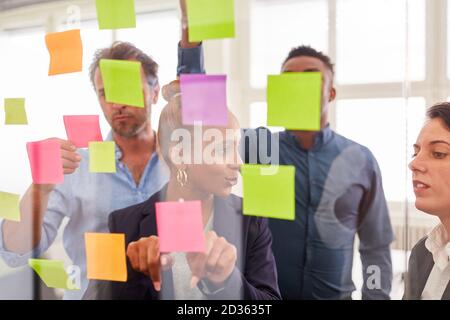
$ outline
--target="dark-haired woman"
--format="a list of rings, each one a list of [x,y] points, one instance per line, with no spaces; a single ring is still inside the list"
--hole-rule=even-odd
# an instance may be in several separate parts
[[[412,251],[409,262],[409,268],[404,299],[441,300],[450,300],[450,236],[450,103],[441,103],[430,108],[427,112],[427,119],[415,143],[413,159],[409,166],[412,171],[413,188],[416,196],[415,207],[424,212],[438,217],[440,222],[430,233],[416,244]]]

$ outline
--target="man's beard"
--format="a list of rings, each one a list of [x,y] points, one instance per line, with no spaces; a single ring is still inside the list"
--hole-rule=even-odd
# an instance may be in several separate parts
[[[136,136],[145,129],[146,123],[148,122],[144,121],[139,123],[123,124],[117,124],[112,127],[114,133],[124,138],[132,138]]]

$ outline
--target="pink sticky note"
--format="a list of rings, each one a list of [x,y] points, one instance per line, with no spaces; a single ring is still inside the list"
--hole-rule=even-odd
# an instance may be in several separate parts
[[[182,73],[180,80],[182,103],[182,116],[183,124],[188,125],[193,125],[197,122],[201,121],[203,125],[210,126],[227,126],[228,122],[227,100],[226,93],[226,75],[183,74]]]
[[[40,184],[56,184],[64,182],[63,167],[61,157],[60,145],[59,140],[51,139],[40,141],[27,143],[27,149],[29,161],[31,169],[33,183]]]
[[[187,201],[185,202],[164,202],[156,203],[156,218],[158,235],[160,242],[160,252],[205,252],[205,236],[203,230],[201,203],[200,201]]]
[[[68,139],[78,148],[87,148],[90,142],[99,141],[103,141],[102,135],[100,130],[99,117],[98,115],[73,115],[69,116],[63,116],[66,131]]]

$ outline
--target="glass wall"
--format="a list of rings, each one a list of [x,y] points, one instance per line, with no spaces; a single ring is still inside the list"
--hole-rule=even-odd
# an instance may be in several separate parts
[[[290,49],[301,44],[309,45],[329,55],[335,63],[337,98],[332,111],[331,126],[340,134],[369,148],[375,156],[380,167],[392,224],[396,238],[391,247],[394,276],[391,295],[391,299],[401,299],[404,291],[404,276],[410,251],[413,245],[436,225],[438,220],[415,209],[410,172],[407,167],[413,153],[412,147],[424,121],[426,107],[447,99],[448,81],[442,62],[440,50],[448,53],[447,47],[439,43],[441,37],[425,37],[438,31],[441,36],[447,35],[448,22],[441,12],[446,12],[447,4],[443,1],[407,0],[342,0],[316,1],[312,0],[288,1],[252,0],[250,28],[250,102],[250,126],[255,127],[266,125],[266,109],[265,96],[266,74],[277,74]],[[352,298],[361,298],[362,271],[356,242],[353,270],[353,280],[357,288]],[[279,36],[275,30],[284,29],[285,36]]]
[[[412,147],[423,123],[425,110],[436,102],[448,100],[450,93],[450,46],[450,4],[442,0],[236,0],[237,26],[238,33],[236,39],[204,43],[206,66],[216,73],[230,73],[229,100],[241,121],[241,126],[254,128],[267,125],[266,83],[268,74],[278,74],[290,49],[301,44],[310,45],[330,56],[336,67],[334,82],[337,92],[337,98],[330,111],[330,125],[337,133],[369,148],[379,163],[393,230],[396,238],[391,247],[394,274],[391,299],[402,299],[404,288],[404,276],[410,251],[413,245],[436,225],[437,219],[415,210],[410,171],[406,168],[413,152]],[[177,45],[180,38],[180,23],[177,1],[157,2],[149,6],[137,1],[137,28],[112,31],[98,31],[94,5],[82,6],[81,25],[84,51],[83,72],[48,78],[49,58],[44,39],[46,32],[64,31],[64,11],[72,2],[59,0],[57,6],[51,3],[34,7],[26,12],[12,10],[10,14],[18,18],[12,28],[6,11],[0,13],[0,100],[11,97],[26,97],[26,107],[30,125],[17,127],[4,125],[4,113],[0,111],[0,144],[3,156],[0,165],[0,191],[23,195],[31,182],[31,176],[25,144],[50,137],[66,137],[62,117],[67,114],[100,114],[103,137],[107,136],[110,129],[103,116],[89,78],[89,65],[96,50],[109,45],[116,40],[131,42],[152,56],[158,62],[161,85],[176,79]],[[0,258],[0,299],[31,299],[36,296],[45,299],[61,299],[63,290],[36,289],[40,282],[35,280],[29,267],[7,267]],[[64,260],[66,266],[72,265],[63,247],[63,223],[56,240],[44,257]],[[356,240],[354,248],[353,277],[356,287],[353,298],[361,299],[362,269]],[[156,129],[164,102],[161,96],[152,113],[152,126]],[[274,133],[284,128],[270,128]]]
[[[109,134],[110,128],[103,115],[89,76],[89,67],[96,51],[101,48],[109,47],[113,41],[126,41],[134,44],[153,57],[159,65],[159,75],[162,85],[176,79],[177,53],[177,45],[180,38],[180,24],[177,10],[173,9],[152,11],[144,10],[137,15],[137,29],[123,29],[116,32],[109,30],[99,30],[97,20],[81,20],[81,33],[83,44],[83,72],[48,77],[49,56],[44,39],[48,25],[20,28],[0,30],[0,71],[0,100],[3,107],[3,98],[26,97],[26,109],[29,122],[28,126],[5,126],[4,112],[0,112],[0,144],[4,150],[1,154],[6,155],[1,162],[0,191],[23,195],[31,182],[31,173],[25,146],[27,142],[56,137],[65,139],[66,133],[62,119],[64,115],[76,115],[99,114],[103,138]],[[36,296],[42,299],[62,299],[63,289],[49,289],[37,278],[29,267],[9,267],[0,258],[0,299],[31,299]],[[41,258],[63,260],[66,268],[73,264],[64,249],[63,240],[63,231],[67,221],[61,225],[57,238],[46,254]],[[162,97],[152,111],[152,126],[156,130],[161,110],[164,105]],[[60,24],[49,26],[56,31],[66,30],[65,15],[57,13],[54,18],[63,20]],[[43,14],[38,9],[36,15]],[[81,18],[90,14],[84,15],[82,10]],[[73,3],[67,3],[68,8]],[[88,12],[96,9],[92,7]],[[51,10],[48,14],[52,16]]]

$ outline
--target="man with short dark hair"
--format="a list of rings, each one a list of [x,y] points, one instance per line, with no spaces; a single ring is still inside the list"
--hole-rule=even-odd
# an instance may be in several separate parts
[[[87,150],[77,149],[71,142],[60,139],[62,162],[65,176],[64,183],[57,185],[32,184],[22,199],[20,204],[21,218],[20,222],[0,221],[0,255],[7,264],[12,267],[26,265],[29,258],[41,256],[53,243],[63,219],[68,217],[68,223],[64,231],[64,247],[73,264],[80,268],[81,290],[65,290],[65,299],[80,299],[87,287],[84,232],[109,232],[108,223],[109,213],[144,201],[166,184],[168,180],[167,169],[157,156],[155,133],[151,126],[151,109],[157,102],[160,90],[157,73],[158,65],[152,58],[130,43],[117,42],[110,47],[97,51],[90,69],[90,77],[105,117],[111,127],[111,131],[106,140],[116,142],[115,156],[117,172],[113,174],[89,174],[89,155]],[[141,63],[141,79],[144,95],[144,108],[137,108],[122,104],[106,102],[103,81],[99,68],[100,59],[133,60]],[[178,73],[200,72],[200,66],[196,65],[197,61],[202,62],[201,53],[197,43],[189,43],[187,29],[184,24],[179,51],[180,61],[184,61],[189,67],[182,64],[178,66]],[[184,0],[180,0],[183,10],[183,20],[185,19]],[[192,57],[196,57],[196,61],[191,61]]]
[[[288,131],[277,133],[275,141],[279,141],[279,157],[281,165],[292,165],[296,167],[296,217],[294,222],[271,220],[270,225],[274,240],[273,247],[278,269],[280,289],[284,299],[350,299],[355,287],[352,280],[353,252],[355,236],[358,235],[360,242],[359,248],[363,270],[362,299],[389,299],[392,277],[390,245],[394,238],[378,165],[376,160],[370,150],[336,133],[330,129],[328,118],[329,107],[336,97],[336,91],[333,84],[334,68],[329,57],[307,46],[300,46],[291,51],[282,66],[282,72],[320,72],[322,76],[321,131]]]
[[[390,245],[394,238],[378,165],[370,150],[334,132],[329,126],[328,113],[330,105],[336,98],[336,91],[333,84],[334,67],[328,56],[308,46],[300,46],[291,50],[282,65],[282,72],[320,72],[322,76],[322,89],[320,131],[300,131],[290,130],[272,134],[267,128],[262,128],[245,130],[243,137],[243,150],[246,163],[254,163],[290,165],[296,167],[295,190],[296,215],[294,221],[270,219],[270,226],[273,236],[273,249],[277,264],[280,290],[284,299],[350,299],[355,288],[352,278],[354,237],[358,235],[360,242],[359,251],[361,255],[363,274],[362,299],[389,299],[392,277]],[[271,154],[277,150],[280,154]]]

